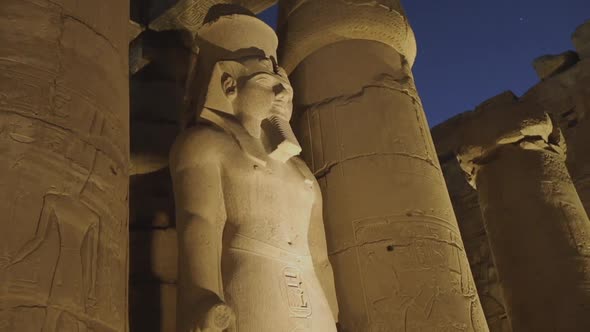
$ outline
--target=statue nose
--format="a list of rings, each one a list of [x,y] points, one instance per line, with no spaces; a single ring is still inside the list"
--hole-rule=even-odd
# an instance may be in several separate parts
[[[273,89],[275,94],[276,100],[285,101],[287,101],[289,98],[289,89],[288,89],[282,84],[277,84]]]

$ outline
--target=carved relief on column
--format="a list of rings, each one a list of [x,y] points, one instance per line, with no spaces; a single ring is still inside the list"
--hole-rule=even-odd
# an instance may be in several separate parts
[[[279,23],[281,31],[282,59],[292,71],[290,77],[296,93],[294,122],[302,144],[304,158],[319,181],[324,198],[324,213],[329,254],[334,270],[339,309],[339,326],[344,331],[446,330],[458,327],[467,331],[488,331],[463,245],[411,70],[416,53],[415,39],[399,3],[395,1],[370,1],[320,0],[316,1],[286,1],[281,3],[283,20]]]
[[[0,283],[0,331],[127,331],[127,277],[128,227],[127,223],[128,147],[128,77],[127,50],[128,2],[111,0],[89,3],[85,6],[76,6],[60,1],[35,1],[5,0],[0,7],[0,150]]]
[[[224,11],[223,7],[220,12],[215,10],[215,6],[220,5],[236,5],[232,10],[235,14],[235,9],[240,7],[247,11],[258,13],[266,9],[276,3],[276,0],[184,0],[180,0],[173,6],[164,13],[150,23],[150,28],[156,31],[173,30],[183,30],[195,34],[200,27],[203,26],[207,16],[213,13],[216,15],[229,14],[233,13],[230,11]]]
[[[471,184],[476,188],[492,253],[502,287],[508,316],[515,331],[582,331],[590,328],[590,317],[587,313],[590,305],[590,289],[587,285],[590,281],[590,222],[566,168],[565,159],[565,143],[560,131],[540,105],[529,101],[521,103],[514,98],[496,98],[472,113],[466,114],[461,135],[463,146],[459,148],[458,158]]]

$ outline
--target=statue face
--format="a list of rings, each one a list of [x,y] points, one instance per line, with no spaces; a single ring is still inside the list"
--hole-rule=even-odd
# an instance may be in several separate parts
[[[236,93],[233,103],[234,110],[237,115],[262,120],[275,116],[279,117],[287,121],[291,118],[292,112],[292,105],[293,91],[286,75],[282,69],[275,72],[270,61],[252,60],[245,64],[248,68],[250,74],[237,78]]]

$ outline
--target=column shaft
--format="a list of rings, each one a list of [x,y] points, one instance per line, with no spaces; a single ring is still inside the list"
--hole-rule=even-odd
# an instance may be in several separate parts
[[[76,2],[60,0],[3,0],[0,6],[0,137],[0,251],[0,331],[127,331],[128,181],[128,33],[129,1],[111,0]]]
[[[455,329],[470,331],[487,331],[461,238],[410,68],[415,50],[413,35],[398,6],[387,9],[383,6],[359,6],[331,0],[305,3],[282,9],[288,17],[284,27],[284,59],[286,68],[295,68],[291,76],[295,92],[296,120],[303,146],[305,158],[319,180],[324,197],[324,213],[329,252],[334,271],[340,315],[339,322],[343,331],[401,331],[408,330],[441,331]],[[334,15],[322,15],[322,9],[333,8]],[[311,21],[300,21],[309,16]]]
[[[518,145],[503,145],[478,168],[476,180],[480,203],[494,259],[502,285],[508,313],[514,331],[586,331],[590,329],[590,235],[590,223],[568,173],[562,156],[548,149],[525,150]]]

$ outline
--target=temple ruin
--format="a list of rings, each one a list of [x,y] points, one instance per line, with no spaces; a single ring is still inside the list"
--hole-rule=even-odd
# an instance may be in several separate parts
[[[86,3],[60,0],[2,0],[0,14],[0,212],[0,332],[243,331],[247,332],[492,331],[590,331],[590,21],[572,29],[573,50],[537,58],[532,62],[540,81],[520,97],[507,91],[430,129],[412,73],[419,44],[399,0],[356,1],[340,0],[106,0]],[[276,32],[255,15],[279,3],[279,20]]]

